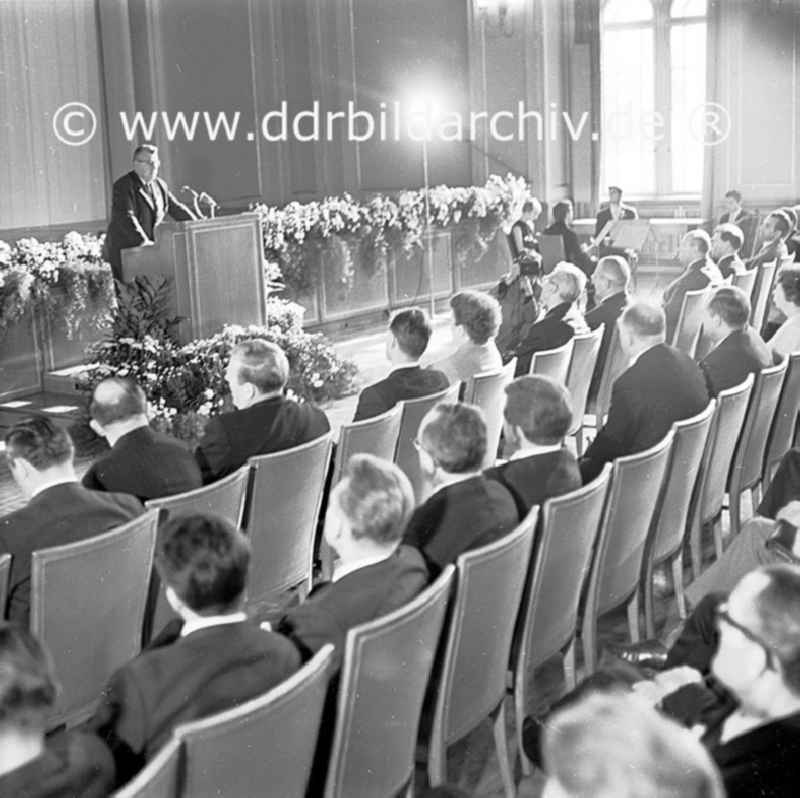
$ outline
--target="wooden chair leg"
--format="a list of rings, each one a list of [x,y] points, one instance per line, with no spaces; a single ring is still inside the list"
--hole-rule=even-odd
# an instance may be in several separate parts
[[[596,670],[596,632],[597,620],[587,606],[584,612],[581,633],[581,640],[582,644],[585,670],[587,676],[591,675]]]
[[[716,559],[718,560],[724,552],[724,547],[722,535],[722,521],[721,516],[718,516],[712,523]]]
[[[640,642],[640,625],[639,621],[640,607],[639,592],[638,588],[628,603],[627,608],[628,621],[630,638],[633,644]]]
[[[431,787],[436,787],[445,784],[447,779],[447,746],[434,732],[428,744],[427,760],[428,780]]]
[[[742,491],[738,489],[732,489],[729,495],[729,513],[730,523],[729,538],[732,539],[739,533],[741,526],[741,513]],[[717,556],[719,559],[720,551],[717,551]]]
[[[523,723],[526,712],[525,690],[521,678],[515,678],[513,691],[515,731],[522,772],[524,776],[529,776],[532,772],[532,765],[525,752],[523,746],[523,733],[522,735]]]
[[[751,492],[751,517],[755,516],[756,510],[762,499],[762,481],[752,487]]]
[[[691,558],[692,581],[696,580],[700,575],[702,571],[702,539],[703,525],[698,518],[693,519],[689,534],[690,536],[689,543]]]
[[[647,639],[653,639],[655,636],[654,619],[655,612],[654,603],[654,590],[653,583],[654,571],[651,557],[646,566],[643,587],[643,595],[645,626],[645,634]]]
[[[684,588],[684,577],[683,552],[681,548],[671,562],[673,585],[679,616],[683,621],[687,616],[687,612]]]
[[[500,704],[495,714],[494,723],[494,736],[495,746],[506,798],[515,798],[516,792],[516,788],[509,758],[506,722],[505,698]]]
[[[562,662],[565,684],[568,690],[573,690],[576,686],[576,669],[575,665],[576,645],[576,639],[573,637],[563,654],[563,664]]]

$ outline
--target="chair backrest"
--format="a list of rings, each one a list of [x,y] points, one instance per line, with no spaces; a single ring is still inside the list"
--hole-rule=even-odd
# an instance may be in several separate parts
[[[331,485],[337,484],[346,465],[352,455],[366,453],[391,461],[394,457],[400,430],[402,408],[397,405],[386,412],[375,417],[342,425],[336,446],[333,475]]]
[[[182,742],[173,736],[134,778],[123,787],[112,794],[112,798],[178,798],[182,794],[180,785],[184,754]]]
[[[332,437],[330,432],[308,443],[279,452],[250,458],[251,484],[244,526],[251,542],[251,558],[247,593],[249,606],[256,607],[265,600],[276,597],[285,590],[304,582],[311,588],[315,536],[332,452]]]
[[[186,762],[183,793],[194,798],[241,795],[255,796],[267,793],[285,798],[304,798],[308,786],[331,670],[333,644],[327,644],[294,675],[265,694],[231,709],[200,720],[178,726],[173,735],[184,743]]]
[[[736,445],[742,429],[755,376],[751,374],[739,385],[719,392],[705,451],[703,458],[696,496],[696,508],[690,509],[690,513],[699,512],[699,523],[703,523],[717,517],[721,511],[728,474],[730,470]]]
[[[788,365],[788,358],[784,358],[779,364],[763,369],[757,374],[741,434],[734,455],[729,476],[729,483],[737,484],[743,489],[751,488],[761,480],[769,433],[773,423]]]
[[[5,617],[6,606],[8,597],[8,593],[12,556],[7,553],[0,555],[0,616]]]
[[[418,454],[414,444],[421,421],[430,409],[440,402],[457,402],[461,384],[457,382],[445,389],[434,394],[416,399],[400,402],[401,408],[401,426],[394,461],[404,472],[408,477],[412,484],[417,501],[421,500],[423,493],[423,483]]]
[[[557,348],[535,352],[532,357],[530,366],[529,374],[550,377],[560,384],[566,386],[570,362],[572,355],[574,338]]]
[[[541,508],[541,522],[537,540],[537,547],[516,631],[517,643],[510,667],[515,673],[515,684],[527,683],[534,668],[560,650],[575,636],[578,618],[579,600],[588,574],[610,482],[612,467],[608,462],[596,479],[575,491],[547,500]],[[526,689],[522,695],[531,694]]]
[[[630,362],[621,345],[618,327],[616,323],[609,343],[609,347],[598,385],[596,397],[590,397],[587,409],[589,413],[595,413],[598,429],[609,410],[613,385],[616,380],[629,366]]]
[[[638,589],[644,548],[652,520],[660,510],[660,502],[667,464],[674,438],[674,431],[670,430],[659,443],[642,452],[618,458],[614,462],[609,493],[602,519],[587,595],[586,614],[595,618],[621,605]]]
[[[764,464],[764,474],[766,479],[770,478],[773,469],[792,445],[794,438],[798,415],[800,411],[800,351],[789,356],[787,371],[769,437]]]
[[[438,681],[436,686],[432,736],[447,744],[461,738],[498,707],[506,692],[506,679],[513,636],[529,566],[534,531],[538,517],[538,507],[534,507],[514,531],[494,542],[461,555],[456,562],[457,578],[455,596],[448,624]]]
[[[164,522],[170,515],[193,512],[211,512],[224,518],[239,528],[242,523],[246,496],[250,475],[250,465],[244,465],[235,472],[216,482],[188,492],[146,502],[146,507],[159,510],[160,522]],[[154,571],[151,584],[150,594],[143,632],[143,642],[147,644],[152,631],[159,632],[167,622],[178,617],[167,601],[164,588],[158,576]]]
[[[328,798],[367,798],[395,795],[413,775],[415,749],[422,705],[443,626],[455,568],[449,565],[433,584],[407,605],[383,617],[350,629],[347,634],[339,688],[334,736],[324,795]]]
[[[573,337],[573,349],[566,384],[571,396],[573,419],[569,434],[574,434],[581,428],[586,408],[592,377],[595,369],[604,331],[606,326],[602,323],[598,328],[588,334]]]
[[[517,359],[513,358],[498,372],[487,372],[473,376],[466,384],[463,401],[478,407],[483,411],[487,429],[487,449],[485,467],[494,465],[497,455],[501,433],[503,428],[503,413],[505,405],[505,387],[513,380],[516,367]]]
[[[673,554],[683,545],[691,501],[699,475],[703,456],[712,423],[716,401],[712,399],[704,410],[694,417],[676,422],[673,426],[674,440],[666,473],[661,511],[653,523],[647,554],[654,563],[659,563]]]
[[[542,269],[544,274],[549,274],[559,262],[565,260],[565,254],[563,238],[561,234],[543,234],[539,236],[539,247],[542,258]]]
[[[139,654],[141,629],[146,605],[156,537],[158,512],[148,511],[134,520],[101,535],[61,546],[35,551],[32,556],[30,629],[49,649],[62,688],[52,722],[53,726],[63,723],[70,725],[88,717],[103,688],[115,670]]]
[[[672,343],[676,348],[694,358],[694,356],[701,333],[704,308],[711,293],[707,288],[696,291],[687,291],[684,295],[680,313],[673,337]]]
[[[751,305],[752,307],[753,296],[756,279],[756,270],[752,269],[742,272],[733,274],[731,277],[731,285],[740,288],[748,297],[751,301]]]
[[[774,276],[776,271],[776,260],[771,262],[763,263],[758,267],[758,272],[755,278],[755,285],[753,289],[753,297],[751,305],[751,315],[750,320],[753,327],[757,332],[761,330],[770,298]]]

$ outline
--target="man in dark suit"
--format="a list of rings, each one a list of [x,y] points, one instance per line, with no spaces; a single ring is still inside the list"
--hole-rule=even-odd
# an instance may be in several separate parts
[[[715,397],[722,391],[742,383],[750,373],[756,373],[773,363],[770,350],[757,333],[749,326],[750,302],[746,294],[739,288],[724,285],[715,292],[708,305],[702,331],[714,342],[714,347],[700,363],[710,394]]]
[[[504,429],[505,441],[511,452],[508,462],[485,470],[485,476],[498,481],[509,489],[516,502],[520,522],[534,505],[540,505],[547,499],[567,493],[581,486],[581,476],[575,456],[562,444],[572,422],[572,411],[569,393],[566,388],[548,377],[532,375],[517,378],[505,388]]]
[[[113,675],[101,696],[100,704],[88,726],[104,739],[115,757],[118,785],[125,783],[166,743],[177,725],[228,709],[259,696],[292,675],[299,667],[300,657],[293,643],[249,620],[242,609],[250,558],[250,544],[246,537],[226,521],[213,515],[192,514],[174,518],[160,529],[155,562],[159,575],[165,584],[167,600],[183,621],[175,624],[171,635],[165,634]]]
[[[96,434],[106,439],[111,447],[110,451],[98,458],[84,475],[83,486],[93,490],[130,493],[143,502],[192,490],[203,485],[200,469],[191,451],[182,442],[150,428],[147,416],[147,400],[141,387],[131,378],[111,377],[102,381],[95,387],[90,408],[90,425]]]
[[[800,448],[792,448],[787,451],[783,457],[756,511],[758,516],[774,519],[779,510],[791,502],[800,500]]]
[[[407,477],[396,465],[367,454],[355,454],[348,462],[342,479],[333,489],[325,522],[325,539],[339,557],[331,582],[319,584],[302,604],[289,610],[275,629],[289,636],[307,659],[327,643],[335,644],[337,664],[343,653],[346,634],[351,628],[384,615],[400,607],[415,597],[428,581],[427,566],[418,549],[399,544],[414,505],[413,491]]]
[[[599,235],[609,221],[638,219],[638,213],[634,207],[625,204],[621,201],[622,193],[622,189],[617,186],[608,186],[609,202],[601,207],[597,214],[594,234],[595,238]]]
[[[431,323],[426,313],[418,308],[409,308],[397,312],[391,320],[386,338],[386,356],[393,367],[387,378],[362,389],[353,421],[368,419],[384,413],[401,401],[423,397],[444,390],[450,383],[445,373],[432,368],[424,369],[418,364],[427,347],[432,333]]]
[[[45,418],[31,418],[14,425],[5,435],[5,456],[13,478],[28,501],[28,505],[0,519],[0,552],[13,554],[8,601],[8,618],[27,627],[30,607],[31,556],[34,551],[74,542],[95,536],[128,522],[143,512],[142,504],[134,496],[118,493],[100,493],[88,490],[78,483],[73,465],[74,448],[68,433]]]
[[[590,278],[595,268],[595,262],[586,252],[586,247],[581,245],[575,232],[571,226],[573,215],[573,206],[571,200],[562,200],[555,204],[552,211],[554,222],[544,230],[544,235],[561,235],[563,243],[565,259],[581,269]]]
[[[711,240],[711,257],[716,263],[723,278],[727,279],[736,274],[745,273],[746,267],[739,255],[744,239],[743,231],[736,225],[731,223],[726,223],[716,226]]]
[[[574,337],[577,328],[585,329],[585,323],[576,305],[582,289],[577,277],[568,270],[557,269],[546,276],[542,283],[541,303],[546,311],[544,317],[530,327],[515,351],[518,358],[515,377],[529,373],[532,357],[535,352],[557,348],[564,345]]]
[[[160,163],[156,146],[143,144],[137,147],[133,155],[133,170],[115,181],[113,188],[111,216],[105,239],[103,257],[110,263],[114,279],[122,280],[121,249],[154,243],[156,226],[167,216],[177,221],[193,220],[197,218],[191,210],[177,200],[163,179],[156,177]]]
[[[432,576],[436,576],[447,565],[454,562],[460,554],[495,541],[514,529],[519,517],[515,501],[509,490],[498,482],[487,478],[482,471],[486,450],[486,425],[481,411],[474,406],[458,403],[441,403],[428,412],[421,423],[418,435],[418,448],[421,467],[429,493],[427,500],[416,509],[410,519],[404,535],[404,542],[419,549],[427,561]]]
[[[744,262],[748,271],[757,268],[763,263],[776,262],[776,270],[780,269],[782,259],[787,256],[788,252],[785,242],[790,233],[792,228],[789,218],[779,209],[770,213],[764,220],[761,227],[761,246],[758,252]]]
[[[741,223],[748,219],[753,218],[753,214],[746,210],[742,206],[742,196],[740,192],[736,190],[729,190],[725,195],[725,212],[720,216],[719,225],[730,223],[741,226]]]
[[[602,323],[604,326],[603,335],[595,367],[590,384],[589,397],[596,397],[617,321],[629,301],[628,290],[630,279],[630,268],[627,261],[621,256],[610,255],[600,259],[592,279],[598,304],[585,317],[586,323],[591,330],[596,330]]]
[[[213,417],[209,421],[195,452],[205,484],[213,482],[237,470],[252,456],[277,452],[309,442],[327,433],[330,427],[327,417],[321,410],[309,404],[300,404],[285,398],[284,391],[289,375],[289,364],[284,352],[275,344],[262,339],[251,339],[237,344],[232,351],[225,375],[236,410]]]
[[[660,441],[667,433],[674,422],[694,416],[705,408],[709,399],[703,375],[696,363],[689,357],[664,343],[664,314],[660,308],[644,303],[633,303],[624,311],[618,323],[621,347],[632,364],[614,383],[607,421],[581,459],[580,465],[584,483],[598,475],[605,463],[618,457],[642,451]]]
[[[710,285],[719,285],[723,280],[721,273],[709,256],[711,244],[708,234],[702,228],[686,232],[681,241],[678,256],[681,263],[685,268],[681,275],[669,284],[663,294],[663,303],[666,322],[666,341],[671,342],[675,332],[686,292],[701,290]]]

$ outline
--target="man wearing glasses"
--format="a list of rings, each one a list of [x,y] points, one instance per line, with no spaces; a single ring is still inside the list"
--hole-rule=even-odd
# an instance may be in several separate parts
[[[122,280],[121,257],[122,249],[154,243],[154,230],[167,215],[176,221],[193,220],[197,218],[191,210],[176,199],[163,179],[157,177],[160,162],[157,149],[154,145],[143,144],[135,148],[133,156],[133,170],[114,182],[111,217],[106,235],[103,256],[110,263],[114,279]]]

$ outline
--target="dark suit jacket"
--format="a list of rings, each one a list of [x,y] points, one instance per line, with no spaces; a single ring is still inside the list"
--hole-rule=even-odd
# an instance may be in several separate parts
[[[599,432],[580,462],[584,482],[591,480],[601,471],[604,464],[618,457],[642,451],[659,442],[667,433],[674,422],[694,416],[705,408],[709,398],[703,374],[691,358],[670,346],[659,344],[644,352],[614,383],[607,422]]]
[[[541,320],[531,326],[516,350],[518,361],[515,376],[519,376],[527,374],[530,368],[532,356],[535,352],[557,348],[564,345],[574,337],[574,328],[562,319],[571,308],[571,303],[564,302],[550,309]]]
[[[595,238],[600,233],[605,226],[612,218],[609,205],[605,204],[597,213],[594,234]],[[638,219],[638,212],[631,206],[621,203],[620,206],[620,219]]]
[[[161,178],[156,178],[153,184],[155,203],[145,188],[143,183],[134,170],[114,181],[111,216],[104,245],[104,257],[110,263],[114,277],[121,280],[121,249],[138,246],[154,240],[155,227],[167,216],[177,221],[196,220],[195,214],[187,207],[178,201]]]
[[[590,330],[596,330],[601,324],[605,325],[596,363],[590,384],[588,396],[592,397],[596,396],[604,366],[608,355],[614,330],[618,319],[627,305],[629,297],[626,292],[622,291],[607,298],[585,315],[585,320]]]
[[[566,260],[578,267],[589,277],[592,275],[596,264],[592,260],[581,248],[578,237],[574,230],[562,222],[555,222],[543,231],[545,235],[561,235],[563,240],[565,256]]]
[[[695,291],[705,289],[709,284],[721,282],[721,275],[715,263],[708,258],[695,260],[687,266],[683,273],[668,285],[663,294],[663,302],[666,321],[666,341],[671,342],[679,319],[684,297],[687,291]]]
[[[358,421],[374,417],[383,413],[395,406],[398,402],[427,396],[443,390],[449,386],[449,380],[443,372],[435,369],[423,369],[419,365],[395,368],[386,378],[362,389],[353,421]]]
[[[483,475],[479,475],[438,490],[413,512],[404,535],[404,542],[417,548],[422,552],[434,577],[447,565],[454,562],[460,554],[494,541],[513,530],[518,521],[518,513],[515,501],[508,489]]]
[[[704,373],[710,395],[716,397],[721,391],[739,384],[745,380],[750,373],[756,373],[762,369],[772,365],[773,359],[770,350],[757,333],[749,326],[733,332],[724,339],[701,361],[700,366]]]
[[[167,645],[147,649],[116,672],[102,694],[99,707],[89,724],[111,748],[117,765],[117,784],[124,784],[150,759],[169,738],[175,726],[219,712],[261,695],[293,674],[300,665],[299,653],[290,641],[249,621],[245,621],[200,629]]]
[[[60,733],[47,740],[45,751],[39,756],[22,766],[0,776],[0,797],[9,798],[105,798],[114,788],[114,762],[108,749],[96,736],[78,732]]]
[[[487,469],[483,472],[488,479],[496,480],[510,491],[517,505],[519,521],[523,519],[534,505],[540,505],[547,499],[565,494],[582,486],[581,477],[576,458],[569,450],[563,448],[557,451],[531,455],[523,458],[511,460],[502,465]]]
[[[92,490],[129,493],[144,501],[177,494],[202,486],[202,478],[198,464],[191,451],[180,441],[146,426],[136,429],[119,438],[109,452],[98,458],[84,475],[83,485]]]
[[[334,643],[336,662],[341,662],[346,634],[351,628],[380,617],[404,605],[416,596],[428,582],[428,568],[418,549],[401,545],[389,558],[346,574],[339,580],[318,585],[303,603],[289,610],[277,625],[275,630],[286,635],[295,642],[304,658],[309,658],[327,643]]]
[[[733,254],[724,256],[717,261],[717,266],[723,278],[727,279],[732,275],[736,273],[741,273],[747,270],[744,263],[738,255],[735,253]]]
[[[281,451],[309,442],[328,432],[330,427],[327,417],[321,410],[309,404],[300,404],[281,396],[259,402],[244,409],[221,414],[210,419],[195,452],[205,484],[213,482],[237,470],[252,456]]]
[[[8,618],[27,627],[30,607],[31,556],[34,551],[74,542],[98,535],[131,520],[143,512],[142,504],[135,497],[120,493],[102,493],[88,490],[75,481],[50,487],[38,494],[24,507],[8,515],[0,521],[0,553],[7,552],[13,554],[8,603]]]
[[[762,264],[774,261],[776,262],[776,272],[780,268],[782,258],[786,256],[788,252],[785,242],[780,239],[766,246],[762,246],[758,253],[744,261],[745,267],[749,270],[755,269]]]

